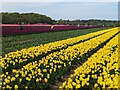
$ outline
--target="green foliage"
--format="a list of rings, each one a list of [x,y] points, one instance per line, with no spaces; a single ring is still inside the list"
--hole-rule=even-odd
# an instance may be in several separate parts
[[[45,23],[52,24],[52,19],[49,17],[45,15],[34,13],[20,13],[22,14],[18,13],[14,12],[15,13],[10,13],[4,12],[6,13],[2,12],[2,23],[5,24],[16,24],[24,22],[26,24],[31,23],[29,24],[41,23]]]
[[[99,20],[95,19],[91,19],[89,20],[78,20],[68,21],[67,23],[71,25],[88,25],[101,26],[112,26],[113,27],[118,26],[118,22],[117,21],[109,20]]]

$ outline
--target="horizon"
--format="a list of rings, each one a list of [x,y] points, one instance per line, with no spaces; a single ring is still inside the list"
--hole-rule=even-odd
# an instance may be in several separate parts
[[[54,20],[60,20],[58,19],[67,20],[71,20],[69,21],[76,20],[88,20],[92,19],[103,20],[107,20],[118,21],[118,3],[114,2],[71,2],[73,3],[69,2],[38,2],[40,3],[32,2],[33,3],[29,2],[6,2],[2,3],[2,8],[1,12],[8,12],[12,13],[10,12],[27,13],[38,13],[44,15],[45,15],[53,19]]]

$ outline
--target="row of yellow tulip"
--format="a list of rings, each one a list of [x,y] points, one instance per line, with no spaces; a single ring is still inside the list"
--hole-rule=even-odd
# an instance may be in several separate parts
[[[104,30],[97,32],[92,33],[85,35],[77,37],[64,40],[60,41],[58,41],[42,45],[38,46],[31,47],[27,49],[22,49],[21,51],[11,52],[7,54],[6,54],[4,58],[2,58],[2,62],[0,62],[1,66],[3,69],[3,71],[9,71],[13,68],[20,68],[18,67],[23,66],[32,61],[34,61],[40,59],[46,55],[52,52],[59,50],[63,48],[67,48],[70,45],[74,45],[76,43],[81,42],[83,41],[91,38],[102,34],[107,32],[111,30],[112,29],[107,29],[109,30]]]
[[[12,87],[21,89],[26,88],[43,88],[48,86],[53,78],[59,76],[59,75],[63,75],[63,72],[65,72],[69,66],[75,65],[73,64],[76,62],[78,62],[85,59],[81,57],[86,53],[89,54],[88,51],[94,50],[97,46],[109,39],[111,37],[119,31],[115,28],[109,32],[100,36],[96,37],[84,42],[73,46],[71,46],[64,50],[59,51],[61,52],[56,52],[52,53],[38,61],[32,62],[28,64],[19,70],[17,70],[13,69],[12,72],[7,72],[1,75],[1,76],[3,79],[3,89],[6,88],[12,88]],[[87,55],[86,56],[87,58]]]
[[[118,69],[120,69],[118,65],[118,35],[112,39],[109,43],[98,51],[89,58],[88,57],[88,61],[83,64],[83,65],[79,67],[75,70],[74,69],[74,73],[70,75],[70,77],[58,88],[82,88],[80,89],[85,88],[83,89],[88,88],[95,88],[99,89],[112,88],[118,88],[119,84],[118,81],[119,73]]]

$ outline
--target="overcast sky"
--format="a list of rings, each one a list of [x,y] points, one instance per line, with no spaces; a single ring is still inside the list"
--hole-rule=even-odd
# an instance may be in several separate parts
[[[63,2],[65,0],[62,0],[62,2],[54,2],[55,1],[51,2],[33,2],[29,0],[29,2],[25,2],[21,0],[23,2],[14,2],[14,0],[10,1],[12,2],[6,2],[9,0],[4,0],[4,2],[2,2],[2,10],[0,11],[5,12],[33,12],[43,14],[49,16],[53,19],[71,19],[69,20],[79,19],[83,20],[84,19],[102,19],[113,20],[117,20],[118,18],[118,2]],[[44,0],[46,1],[48,0]],[[61,0],[57,0],[59,1]]]
[[[119,0],[0,0],[2,2],[119,2]]]

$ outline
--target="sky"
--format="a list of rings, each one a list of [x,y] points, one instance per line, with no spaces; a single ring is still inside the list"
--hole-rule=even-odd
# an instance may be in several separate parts
[[[98,0],[98,2],[94,2],[91,1],[87,2],[87,0],[86,0],[83,2],[79,2],[74,0],[74,3],[73,0],[68,1],[70,2],[66,2],[63,0],[58,0],[58,2],[57,2],[53,0],[48,2],[47,0],[44,0],[44,2],[40,2],[36,1],[37,2],[32,2],[32,0],[29,0],[29,2],[25,2],[21,0],[21,2],[16,2],[13,0],[8,2],[8,0],[4,0],[4,2],[2,2],[2,10],[0,10],[2,12],[17,12],[24,13],[28,12],[27,13],[31,12],[43,14],[48,16],[52,18],[53,19],[57,20],[59,19],[72,20],[81,19],[79,20],[88,19],[100,19],[104,20],[102,19],[109,20],[117,20],[118,18],[118,4],[117,0],[114,1],[116,2],[109,1],[111,2],[105,2],[105,0],[103,2],[99,2],[100,1]]]
[[[20,2],[119,2],[119,0],[0,0],[2,2],[17,2],[15,1]]]

